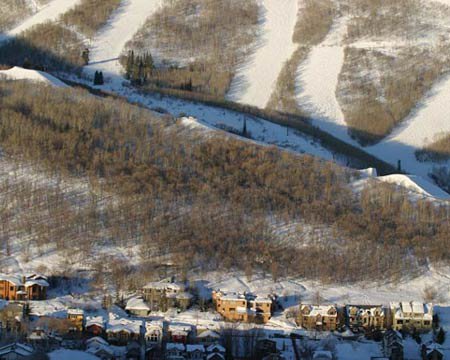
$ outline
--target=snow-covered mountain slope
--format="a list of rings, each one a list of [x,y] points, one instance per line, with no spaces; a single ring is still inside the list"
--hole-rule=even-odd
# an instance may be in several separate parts
[[[338,82],[338,78],[344,62],[344,47],[342,43],[346,34],[347,28],[347,18],[342,18],[337,20],[328,35],[321,44],[313,48],[306,62],[302,64],[297,77],[297,95],[299,107],[314,116],[314,120],[317,126],[331,133],[336,136],[338,135],[348,141],[351,141],[347,134],[344,116],[336,97],[336,90]]]
[[[49,21],[53,21],[58,19],[60,15],[64,13],[74,6],[78,4],[81,0],[53,0],[48,4],[43,7],[36,13],[30,17],[26,19],[19,25],[4,34],[0,34],[0,43],[7,40],[8,38],[13,37],[30,28],[35,25],[43,23]]]
[[[255,52],[251,55],[247,62],[242,65],[232,83],[231,88],[227,96],[229,100],[264,108],[265,108],[275,87],[278,76],[284,64],[292,55],[296,48],[292,39],[297,18],[298,12],[298,0],[261,0],[261,26],[260,35]]]
[[[10,80],[28,80],[34,82],[40,82],[57,87],[68,87],[66,84],[57,78],[45,72],[34,70],[25,69],[20,67],[14,67],[8,70],[0,70],[0,78],[3,77]]]
[[[86,73],[91,74],[97,71],[103,71],[105,78],[112,80],[113,79],[119,80],[118,75],[122,73],[122,68],[119,62],[119,57],[124,49],[125,45],[141,27],[147,18],[153,14],[163,3],[164,0],[124,0],[119,8],[115,13],[107,24],[94,39],[91,47],[90,64],[85,69]]]

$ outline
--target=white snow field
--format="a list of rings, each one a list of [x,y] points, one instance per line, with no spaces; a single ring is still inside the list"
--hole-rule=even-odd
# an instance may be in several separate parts
[[[4,34],[0,33],[0,43],[7,40],[36,25],[49,21],[53,21],[58,19],[60,15],[66,12],[71,8],[78,4],[81,0],[53,0],[48,4],[42,7],[38,12],[24,20],[23,22],[14,28]]]
[[[102,29],[94,39],[91,47],[90,60],[90,64],[85,69],[86,74],[92,74],[96,71],[103,71],[105,81],[122,81],[118,75],[122,73],[122,68],[119,62],[119,58],[126,44],[144,23],[146,19],[152,15],[159,7],[163,5],[164,0],[124,0],[105,27]]]
[[[299,10],[298,0],[260,0],[261,16],[262,27],[259,42],[255,51],[250,57],[250,59],[241,66],[232,82],[230,90],[227,96],[228,100],[255,106],[261,108],[265,108],[275,87],[277,79],[285,62],[290,58],[296,49],[296,45],[292,40]]]
[[[57,78],[45,72],[34,70],[25,69],[17,66],[7,70],[0,70],[0,79],[4,77],[9,80],[28,80],[34,82],[40,82],[57,87],[68,87],[66,84]]]

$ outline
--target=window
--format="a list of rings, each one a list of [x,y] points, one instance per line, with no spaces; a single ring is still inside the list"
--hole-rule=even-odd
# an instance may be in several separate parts
[[[229,312],[235,312],[236,309],[234,308],[229,308]]]
[[[10,291],[14,291],[14,286],[10,286]]]
[[[403,320],[397,320],[397,324],[403,324]]]
[[[430,325],[430,321],[424,321],[424,325]]]

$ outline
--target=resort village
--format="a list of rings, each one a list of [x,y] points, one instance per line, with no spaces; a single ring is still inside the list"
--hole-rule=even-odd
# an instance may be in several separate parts
[[[69,353],[77,354],[77,358],[100,359],[163,359],[172,360],[195,359],[199,360],[260,359],[310,360],[357,359],[348,351],[339,351],[341,344],[364,344],[370,347],[374,356],[366,355],[368,359],[406,360],[413,344],[417,347],[418,359],[440,360],[445,358],[445,332],[439,323],[439,316],[435,313],[433,304],[415,300],[401,301],[388,304],[335,304],[299,302],[286,308],[281,294],[264,294],[242,293],[212,288],[208,299],[186,284],[170,279],[148,283],[133,294],[115,296],[105,293],[98,305],[80,298],[78,307],[63,306],[60,301],[52,300],[50,294],[54,294],[55,279],[38,274],[20,275],[0,275],[0,295],[1,301],[0,318],[1,336],[0,359],[38,359],[49,354],[50,358],[69,358]]]

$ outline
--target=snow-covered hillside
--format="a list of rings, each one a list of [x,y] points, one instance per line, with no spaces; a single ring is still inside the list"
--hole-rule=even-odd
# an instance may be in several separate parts
[[[44,22],[57,20],[60,16],[71,8],[78,4],[81,0],[52,0],[50,3],[39,9],[39,11],[23,21],[22,23],[9,31],[5,34],[0,34],[0,43],[25,31],[38,24],[44,23]]]
[[[292,39],[297,18],[298,12],[298,0],[260,0],[261,21],[260,38],[258,41],[255,52],[250,57],[247,62],[242,65],[232,83],[231,88],[227,96],[229,100],[264,108],[265,108],[275,87],[278,76],[284,64],[292,55],[296,48]]]
[[[141,27],[147,18],[153,14],[163,4],[163,0],[124,0],[119,8],[104,28],[100,30],[99,34],[95,37],[91,46],[90,63],[85,69],[87,74],[92,74],[96,71],[103,71],[104,75],[107,80],[117,80],[121,82],[119,77],[122,71],[122,68],[119,62],[119,57],[124,49],[125,45]]]
[[[68,87],[66,84],[57,78],[45,72],[34,70],[25,69],[20,67],[14,67],[8,70],[0,70],[0,79],[4,77],[9,80],[26,80],[40,82],[57,87]]]

